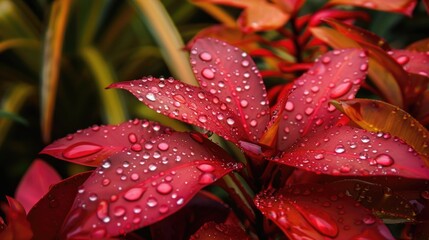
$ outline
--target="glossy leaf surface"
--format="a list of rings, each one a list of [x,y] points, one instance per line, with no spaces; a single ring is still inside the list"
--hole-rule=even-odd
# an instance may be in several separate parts
[[[298,184],[275,194],[262,193],[256,197],[255,203],[265,216],[277,224],[290,239],[312,239],[316,240],[333,239],[394,239],[387,227],[368,210],[341,191],[337,190],[334,185]]]
[[[227,105],[216,96],[210,93],[206,92],[201,88],[188,85],[172,79],[162,80],[150,77],[137,80],[112,84],[109,88],[121,88],[129,91],[142,102],[152,109],[171,118],[174,118],[200,127],[213,132],[233,142],[237,142],[238,140],[246,135],[238,117]]]
[[[196,77],[200,84],[201,88],[215,95],[240,117],[240,123],[249,135],[249,139],[254,140],[258,140],[262,134],[269,120],[269,105],[264,83],[258,70],[256,65],[248,54],[239,49],[228,44],[214,39],[207,38],[203,39],[198,39],[192,47],[190,60]]]
[[[47,194],[42,197],[31,210],[28,214],[27,218],[30,223],[34,233],[33,240],[50,240],[59,239],[59,232],[64,220],[67,215],[77,193],[78,187],[84,183],[86,179],[90,176],[92,172],[86,172],[75,175],[60,182],[54,185]]]
[[[71,134],[64,138],[57,140],[43,149],[40,153],[47,154],[60,159],[87,166],[99,166],[101,162],[108,157],[123,150],[124,148],[128,148],[136,150],[143,149],[142,144],[147,140],[166,132],[171,131],[155,122],[151,122],[146,120],[132,120],[116,125],[94,126],[83,130],[79,130],[75,133]]]
[[[418,74],[427,77],[429,77],[429,54],[424,52],[420,52],[405,50],[399,50],[395,49],[388,52],[388,53],[391,57],[395,59],[398,64],[402,65],[405,71],[412,73]]]
[[[366,8],[378,10],[382,11],[395,12],[401,13],[406,15],[411,16],[413,10],[417,3],[417,1],[415,0],[390,0],[392,1],[377,0],[330,0],[328,4],[339,5],[352,5]]]
[[[39,201],[49,190],[50,186],[60,181],[61,181],[61,176],[57,173],[55,169],[40,159],[36,159],[30,166],[18,185],[15,195],[16,199],[22,204],[26,211],[28,213],[35,203]]]
[[[190,240],[213,240],[236,239],[241,239],[246,240],[251,239],[246,233],[239,225],[238,223],[232,224],[225,224],[213,222],[208,222],[201,227],[193,236],[191,236]]]
[[[302,138],[290,148],[280,156],[273,159],[274,161],[306,170],[329,175],[360,176],[390,175],[411,178],[429,179],[429,168],[426,167],[424,161],[411,147],[395,137],[393,137],[389,134],[375,133],[360,129],[347,126],[336,127]]]
[[[30,224],[26,218],[26,213],[24,207],[16,200],[10,197],[6,196],[8,203],[1,203],[1,209],[6,216],[7,226],[5,226],[2,217],[0,220],[3,224],[0,224],[0,227],[5,228],[0,230],[0,239],[11,240],[20,239],[24,240],[28,240],[32,239],[33,233]]]
[[[294,85],[284,106],[284,110],[281,116],[278,133],[278,141],[277,145],[280,150],[284,150],[293,144],[297,139],[310,133],[321,130],[337,121],[340,114],[329,102],[332,99],[350,99],[354,97],[366,75],[368,65],[366,56],[363,51],[356,49],[345,49],[329,52],[321,56],[312,68],[306,73],[294,81]]]
[[[227,156],[222,149],[197,133],[177,133],[161,135],[146,142],[142,151],[127,150],[118,154],[114,155],[103,162],[80,188],[70,213],[66,219],[62,232],[66,236],[70,238],[77,238],[88,235],[94,238],[103,238],[123,234],[159,221],[180,209],[202,188],[212,183],[231,171],[242,167]]]
[[[364,129],[375,132],[386,132],[401,139],[414,148],[419,154],[423,155],[427,166],[429,166],[429,131],[408,113],[393,105],[381,101],[368,99],[354,99],[352,100],[346,100],[338,102],[338,108],[357,124]]]
[[[279,8],[275,5],[267,1],[263,0],[248,0],[244,1],[240,0],[199,0],[195,2],[205,2],[221,4],[240,8],[244,8],[244,10],[238,19],[238,23],[242,31],[247,33],[265,30],[271,30],[276,29],[283,26],[290,18],[289,14],[284,12]]]

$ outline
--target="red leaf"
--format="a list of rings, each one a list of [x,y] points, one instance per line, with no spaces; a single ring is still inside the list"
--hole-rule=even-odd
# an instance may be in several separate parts
[[[408,16],[411,16],[414,9],[418,1],[414,0],[392,0],[388,1],[382,0],[373,0],[369,1],[365,0],[330,0],[328,4],[335,5],[352,5],[376,10],[392,12],[396,12],[404,14]]]
[[[24,207],[16,200],[6,195],[8,201],[8,205],[4,203],[0,205],[3,212],[5,213],[7,222],[7,226],[5,226],[3,219],[0,217],[2,228],[0,232],[0,239],[11,240],[19,239],[20,240],[28,240],[32,239],[33,233],[31,229],[30,223],[26,220],[26,213]]]
[[[368,132],[364,130],[347,126],[336,127],[302,138],[289,149],[280,156],[272,160],[280,163],[315,172],[331,175],[350,175],[354,176],[381,175],[390,175],[411,178],[429,179],[429,168],[426,167],[422,158],[409,146],[397,138],[386,134]]]
[[[312,68],[306,73],[294,81],[294,85],[290,94],[284,106],[284,110],[280,116],[277,148],[284,150],[293,144],[297,139],[309,133],[321,130],[337,121],[340,114],[329,102],[332,99],[352,99],[359,88],[361,83],[365,77],[367,68],[367,59],[362,50],[354,49],[342,49],[329,52],[320,57]]]
[[[193,46],[191,52],[191,63],[196,77],[203,89],[215,95],[240,117],[240,123],[249,135],[249,139],[256,141],[260,138],[269,120],[269,105],[265,88],[264,83],[256,66],[252,59],[244,52],[237,48],[215,39],[206,38],[204,39],[198,39]]]
[[[210,240],[239,239],[246,240],[251,239],[241,227],[237,222],[234,224],[221,224],[214,222],[208,222],[201,227],[193,236],[191,236],[190,240]]]
[[[412,73],[418,74],[427,77],[429,77],[429,54],[422,52],[403,50],[396,50],[396,49],[388,52],[388,53],[391,57],[395,59],[398,64],[402,65],[405,71]]]
[[[255,200],[256,205],[262,212],[267,217],[277,224],[290,239],[312,239],[316,240],[333,239],[394,239],[386,226],[367,209],[341,191],[337,190],[334,185],[301,184],[293,186],[273,195],[265,193],[259,194]]]
[[[223,102],[216,96],[203,90],[203,89],[185,84],[170,78],[165,80],[150,77],[137,80],[112,84],[109,88],[119,88],[127,90],[152,109],[169,117],[177,119],[203,128],[211,131],[233,142],[237,142],[246,136],[239,119],[235,113]]]
[[[240,168],[239,164],[233,162],[222,149],[199,134],[193,133],[176,133],[169,135],[162,135],[151,140],[147,140],[145,149],[141,152],[124,151],[111,157],[103,162],[102,166],[97,169],[82,186],[63,228],[63,234],[70,238],[77,238],[87,236],[95,238],[101,238],[123,234],[154,223],[163,219],[181,208],[202,188],[212,183],[231,171]]]
[[[71,207],[75,198],[79,186],[83,184],[86,179],[90,176],[91,172],[87,172],[78,174],[64,180],[53,186],[47,194],[43,196],[30,211],[27,218],[30,223],[34,233],[33,240],[50,240],[59,239],[59,232],[63,222]]]
[[[150,122],[146,120],[139,120],[134,120],[117,125],[95,126],[79,131],[64,138],[57,140],[43,149],[40,153],[50,155],[56,158],[83,165],[92,166],[99,166],[101,161],[112,155],[121,151],[125,148],[129,148],[137,152],[142,150],[142,145],[145,140],[166,132],[171,131],[155,122]]]
[[[46,163],[40,159],[36,159],[31,165],[21,180],[17,188],[15,195],[16,199],[21,203],[28,213],[35,203],[40,200],[49,190],[50,186],[60,181],[61,181],[61,177],[56,171],[56,170]]]

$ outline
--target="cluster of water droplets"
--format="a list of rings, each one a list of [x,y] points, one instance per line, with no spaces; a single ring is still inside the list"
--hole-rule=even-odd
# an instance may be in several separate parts
[[[423,53],[425,52],[411,52],[407,50],[393,50],[388,52],[388,54],[394,58],[396,62],[402,66],[405,71],[412,72],[418,74],[422,76],[429,77],[429,71],[427,67],[429,63],[429,52]]]
[[[269,107],[266,90],[260,74],[255,64],[248,54],[232,46],[214,39],[204,39],[196,42],[191,51],[191,63],[194,73],[202,88],[206,91],[219,97],[220,101],[224,102],[227,106],[235,112],[241,120],[241,123],[251,136],[253,140],[257,140],[262,134],[269,119]]]
[[[137,149],[132,147],[103,161],[101,165],[79,190],[74,205],[78,210],[76,219],[81,219],[84,215],[93,213],[94,217],[88,219],[83,223],[94,236],[101,237],[114,234],[122,234],[129,231],[152,223],[179,209],[187,202],[203,187],[214,182],[220,177],[232,170],[242,167],[232,160],[223,159],[221,149],[197,133],[180,133],[161,135],[155,138],[142,140],[141,136],[133,133],[128,133],[127,138],[131,144],[141,143],[142,147]],[[73,222],[73,218],[68,220]]]
[[[297,140],[300,136],[305,135],[310,132],[318,131],[332,126],[338,119],[339,113],[336,109],[329,101],[335,99],[352,99],[355,95],[366,75],[368,64],[366,56],[363,52],[350,50],[335,50],[324,55],[316,61],[315,65],[310,70],[295,81],[288,99],[285,104],[279,131],[279,138],[282,148],[285,148]]]
[[[340,191],[331,189],[331,190],[320,187],[299,186],[301,185],[290,188],[282,194],[270,195],[261,194],[255,199],[256,206],[269,218],[277,224],[285,231],[292,235],[296,234],[302,236],[309,233],[308,237],[315,236],[312,232],[317,232],[322,236],[328,238],[347,238],[355,234],[359,235],[364,231],[372,236],[382,236],[389,235],[389,231],[378,225],[376,217],[368,210]],[[304,219],[299,220],[297,214]]]

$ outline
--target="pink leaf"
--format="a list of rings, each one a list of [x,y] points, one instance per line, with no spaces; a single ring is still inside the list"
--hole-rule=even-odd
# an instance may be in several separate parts
[[[328,130],[319,132],[315,134],[301,139],[279,157],[273,159],[274,161],[306,170],[331,175],[355,176],[380,175],[390,175],[411,178],[429,179],[429,168],[426,167],[423,160],[411,147],[400,140],[387,134],[368,132],[364,130],[347,126],[335,127]]]
[[[398,64],[402,65],[404,69],[408,72],[418,74],[427,77],[429,77],[429,54],[424,52],[411,51],[407,50],[392,50],[388,52],[388,53],[391,57],[395,59]]]
[[[367,209],[341,191],[337,190],[334,185],[299,184],[283,190],[279,193],[273,194],[263,193],[258,195],[255,200],[255,204],[262,212],[267,217],[277,224],[290,239],[312,239],[316,240],[331,239],[394,239],[386,226]]]
[[[59,234],[62,224],[70,209],[76,196],[78,187],[83,184],[86,179],[90,176],[91,172],[86,172],[75,175],[60,182],[54,185],[47,194],[42,197],[34,206],[28,214],[27,218],[31,225],[34,233],[33,240],[50,240],[59,239]]]
[[[204,91],[203,89],[185,84],[170,78],[165,80],[150,77],[137,80],[112,84],[109,88],[119,88],[127,90],[152,109],[169,117],[177,119],[203,128],[211,131],[233,142],[236,142],[246,136],[238,117],[232,110],[228,108],[226,104],[216,96]]]
[[[49,190],[50,186],[60,181],[61,181],[61,177],[56,171],[56,170],[46,163],[40,159],[36,159],[31,165],[21,180],[17,188],[15,196],[17,200],[21,203],[28,213],[35,203],[40,200]]]
[[[278,148],[283,151],[302,136],[321,130],[333,124],[337,121],[340,114],[329,101],[333,99],[352,99],[355,95],[366,75],[368,61],[363,51],[356,49],[344,49],[329,52],[320,57],[312,68],[306,73],[294,81],[294,85],[290,94],[284,106],[284,110],[280,118],[278,133]]]
[[[181,208],[202,188],[212,183],[231,171],[240,168],[239,164],[233,162],[222,149],[197,133],[177,133],[167,134],[147,141],[145,149],[141,152],[124,151],[111,157],[103,162],[102,166],[97,169],[81,187],[75,201],[71,211],[65,222],[63,234],[70,238],[77,238],[90,235],[94,238],[101,238],[123,234],[154,223],[163,219]]]
[[[171,131],[155,122],[150,122],[146,120],[135,120],[126,122],[118,125],[94,126],[77,132],[54,142],[43,149],[40,153],[50,155],[56,158],[87,166],[99,166],[101,161],[112,155],[121,151],[125,148],[129,148],[137,152],[141,151],[146,140],[165,132]]]
[[[240,123],[244,128],[249,136],[250,140],[256,141],[261,137],[270,117],[269,105],[263,80],[256,65],[248,54],[239,49],[221,41],[209,38],[198,39],[192,47],[191,54],[191,63],[196,77],[203,89],[215,95],[240,117]]]
[[[330,0],[328,4],[333,5],[352,5],[366,8],[373,9],[381,11],[394,12],[400,13],[409,16],[411,16],[414,9],[417,3],[417,0],[392,0],[388,1],[380,0],[370,0],[372,1],[364,0]]]

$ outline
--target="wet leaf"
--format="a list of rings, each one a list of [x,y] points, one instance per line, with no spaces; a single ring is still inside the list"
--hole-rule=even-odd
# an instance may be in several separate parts
[[[427,166],[429,166],[429,134],[428,130],[409,114],[401,109],[395,106],[381,101],[368,99],[355,99],[349,100],[340,101],[336,104],[340,110],[348,116],[354,122],[364,129],[375,132],[383,132],[388,133],[399,138],[415,149],[419,154],[423,155]]]
[[[366,56],[363,51],[356,49],[344,49],[329,52],[320,57],[312,68],[306,73],[294,81],[294,85],[284,106],[284,110],[280,118],[277,147],[281,150],[285,150],[301,137],[313,132],[321,130],[328,126],[332,125],[337,121],[340,114],[328,101],[332,99],[350,99],[354,97],[366,75],[368,65]]]
[[[54,142],[43,149],[40,153],[50,155],[56,158],[87,166],[99,166],[101,162],[108,157],[123,150],[125,148],[132,149],[135,151],[141,151],[145,141],[165,132],[171,131],[155,122],[151,122],[146,120],[140,120],[136,119],[116,125],[105,125],[99,126],[95,125],[86,129],[78,131]]]
[[[398,64],[402,65],[403,69],[408,72],[418,74],[427,77],[429,77],[429,54],[424,52],[411,51],[407,50],[396,49],[388,52],[388,53],[391,57],[395,59]]]
[[[196,133],[180,133],[176,132],[171,134],[164,134],[146,141],[144,148],[141,152],[127,150],[112,156],[103,162],[102,166],[97,169],[80,188],[70,213],[66,219],[62,232],[64,236],[71,238],[78,238],[82,236],[89,236],[96,238],[121,235],[134,230],[154,223],[163,219],[182,208],[202,188],[212,183],[231,171],[240,168],[240,164],[235,163],[222,149],[202,136]]]
[[[208,222],[201,227],[193,236],[191,236],[190,240],[216,240],[237,239],[241,239],[246,240],[251,239],[236,221],[234,224],[227,224],[212,222]]]
[[[0,239],[9,240],[13,240],[17,239],[21,240],[28,240],[32,239],[33,233],[30,224],[26,218],[26,213],[24,207],[16,200],[8,196],[6,196],[8,203],[9,204],[1,203],[1,209],[6,216],[7,226],[4,226],[4,222],[2,227],[6,227],[0,231]]]
[[[259,194],[255,199],[255,203],[265,216],[277,224],[290,239],[313,239],[317,240],[330,239],[394,239],[386,226],[367,209],[341,191],[336,189],[334,185],[299,184],[285,189],[275,194],[263,193]]]
[[[417,4],[417,0],[392,0],[387,2],[383,0],[330,0],[328,4],[335,5],[352,5],[366,8],[378,10],[382,11],[395,12],[410,16],[412,15],[413,10]]]
[[[376,176],[385,175],[400,176],[410,178],[429,179],[429,168],[426,167],[423,159],[408,145],[399,139],[388,134],[369,132],[362,129],[345,126],[340,127],[334,127],[324,131],[320,131],[307,137],[303,137],[284,153],[272,160],[276,161],[280,163],[306,170],[324,174],[339,176]]]
[[[407,47],[406,49],[410,51],[426,52],[429,51],[429,38],[425,38],[425,39],[420,40],[413,43],[408,46]]]
[[[279,28],[286,24],[290,17],[289,14],[284,12],[274,4],[264,0],[249,0],[245,1],[237,0],[198,0],[197,2],[206,2],[226,5],[239,8],[244,8],[244,10],[241,14],[238,20],[238,24],[240,25],[242,31],[248,33],[259,31],[271,30]]]
[[[28,213],[32,207],[49,191],[50,186],[60,181],[61,181],[61,176],[57,173],[55,169],[40,159],[36,159],[30,166],[25,174],[22,178],[18,186],[15,194],[15,198],[21,203]]]
[[[171,118],[174,118],[197,126],[213,132],[233,142],[238,142],[238,140],[244,138],[246,134],[238,117],[232,110],[228,108],[226,104],[216,96],[198,87],[190,86],[170,78],[163,80],[150,77],[137,80],[112,84],[109,88],[121,88],[129,91],[142,102],[152,109]]]
[[[206,38],[204,39],[198,39],[192,47],[190,60],[196,77],[200,84],[201,88],[211,93],[217,97],[239,116],[240,122],[248,134],[250,139],[255,141],[259,139],[268,123],[270,110],[264,83],[258,70],[256,65],[248,54],[237,48],[215,39]]]
[[[68,178],[52,186],[49,192],[43,196],[30,211],[27,218],[30,223],[34,233],[33,240],[50,240],[59,239],[59,232],[63,222],[71,207],[78,190],[78,187],[83,184],[86,179],[90,176],[92,172],[84,172],[86,173],[81,173]]]

